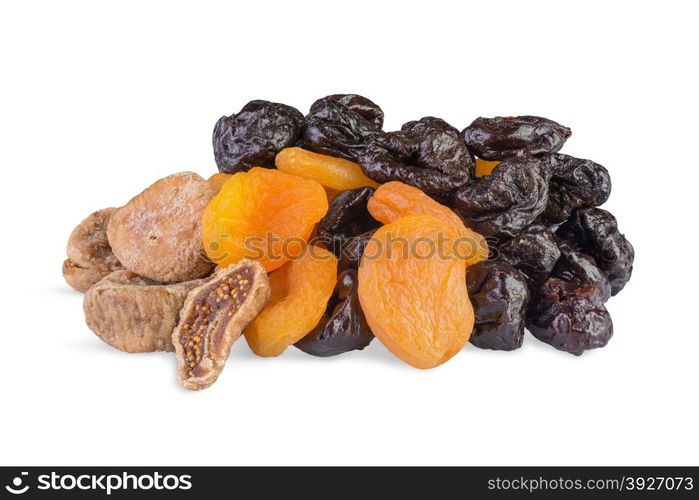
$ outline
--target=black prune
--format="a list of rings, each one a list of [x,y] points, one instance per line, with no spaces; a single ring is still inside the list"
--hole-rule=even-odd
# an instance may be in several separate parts
[[[468,226],[484,236],[497,236],[510,237],[516,235],[535,220],[545,210],[548,194],[549,171],[537,158],[509,158],[498,164],[490,175],[474,179],[455,193],[454,207],[465,219]]]
[[[313,330],[294,345],[302,351],[315,356],[325,357],[337,355],[353,350],[360,350],[368,346],[374,337],[368,325],[361,309],[358,297],[358,278],[355,270],[347,270],[338,275],[338,281],[325,314],[317,326]]]
[[[549,224],[561,223],[568,218],[574,209],[585,207],[596,207],[606,202],[611,192],[611,182],[609,174],[606,168],[590,160],[581,159],[558,153],[540,155],[541,160],[549,168],[551,175],[547,207],[542,214],[542,219]]]
[[[296,143],[300,135],[304,122],[303,115],[292,106],[260,100],[248,102],[237,114],[221,117],[215,125],[213,133],[213,146],[216,163],[220,172],[233,173],[249,170],[252,166],[274,167],[274,158],[279,151]]]
[[[332,96],[328,96],[313,103],[307,116],[303,134],[303,143],[306,148],[316,152],[356,161],[357,155],[371,138],[381,133],[381,129],[361,114]]]
[[[340,256],[339,269],[358,269],[365,247],[375,232],[375,228],[366,232],[350,238],[346,242],[343,247]]]
[[[627,239],[619,232],[616,219],[612,214],[605,210],[598,208],[586,208],[576,210],[566,222],[561,225],[556,234],[571,243],[575,248],[592,257],[608,279],[611,286],[612,297],[621,291],[630,278],[632,273],[635,254],[633,247]]]
[[[499,247],[499,254],[501,258],[519,270],[525,277],[530,287],[534,288],[539,286],[548,279],[560,256],[560,252],[554,235],[549,228],[541,224],[532,224],[517,236],[511,239]]]
[[[558,247],[560,252],[560,257],[556,263],[551,273],[551,276],[576,285],[596,285],[599,289],[602,302],[606,302],[611,297],[611,287],[609,282],[605,275],[597,266],[593,258],[576,250],[569,244],[563,241],[559,241]]]
[[[471,152],[486,160],[502,160],[509,157],[550,152],[558,152],[571,134],[571,129],[546,118],[534,116],[510,117],[478,118],[462,131],[462,137]]]
[[[431,195],[447,195],[467,183],[472,178],[475,166],[473,157],[460,139],[456,130],[441,119],[430,117],[404,124],[401,131],[385,133],[374,137],[359,154],[358,160],[367,176],[378,182],[400,181],[418,188]]]
[[[356,112],[376,127],[380,129],[383,127],[384,113],[379,106],[369,99],[357,94],[336,94],[328,96],[351,110]]]
[[[374,188],[368,187],[354,189],[341,192],[330,204],[327,213],[319,222],[317,226],[317,236],[336,256],[340,256],[343,248],[347,241],[351,238],[379,226],[378,222],[370,215],[367,209],[367,202],[374,192]]]
[[[478,348],[509,351],[521,347],[523,340],[526,314],[529,298],[529,293],[525,279],[517,269],[502,261],[481,261],[467,269],[466,278],[469,296],[473,305],[475,319],[473,332],[469,341]]]
[[[560,350],[580,356],[584,351],[605,346],[613,334],[613,326],[611,317],[601,301],[598,287],[593,285],[581,286],[565,282],[556,278],[550,278],[531,298],[526,327],[536,338]]]

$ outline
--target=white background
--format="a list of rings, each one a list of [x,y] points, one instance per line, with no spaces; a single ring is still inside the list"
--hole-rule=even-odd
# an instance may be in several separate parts
[[[697,33],[693,2],[545,2],[353,2],[198,2],[193,4],[136,2],[6,2],[0,10],[0,143],[2,238],[0,380],[0,464],[572,464],[698,464],[697,357],[699,353],[696,228],[698,116],[696,63]],[[477,116],[539,114],[573,127],[574,134],[563,151],[599,161],[610,169],[614,186],[608,207],[637,250],[635,273],[626,290],[609,302],[616,332],[608,347],[577,358],[527,337],[523,349],[512,353],[481,351],[470,345],[449,363],[428,372],[413,369],[391,356],[378,341],[365,350],[330,359],[312,358],[293,348],[274,360],[254,357],[243,341],[237,343],[220,381],[206,391],[191,394],[177,386],[174,356],[164,353],[129,355],[106,346],[84,325],[80,295],[64,284],[60,270],[71,229],[94,209],[122,204],[156,179],[176,171],[193,170],[207,177],[216,170],[210,144],[213,122],[256,98],[288,103],[305,113],[316,98],[341,91],[365,94],[383,106],[389,131],[412,119],[432,113],[462,128]]]

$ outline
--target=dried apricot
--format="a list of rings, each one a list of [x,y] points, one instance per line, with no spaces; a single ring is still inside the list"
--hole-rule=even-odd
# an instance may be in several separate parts
[[[212,186],[216,193],[220,192],[220,191],[223,186],[234,174],[229,174],[220,172],[214,174],[207,179],[207,182]]]
[[[485,160],[478,158],[475,161],[475,177],[481,177],[486,176],[491,174],[494,169],[501,161],[493,161]]]
[[[324,186],[340,191],[354,189],[362,187],[378,187],[377,183],[364,174],[359,164],[345,159],[312,152],[296,147],[280,150],[275,159],[275,164],[279,170],[306,178],[315,180]]]
[[[191,172],[183,172],[168,176],[156,182],[115,212],[110,221],[107,230],[108,241],[115,255],[125,268],[140,275],[162,283],[172,283],[201,278],[210,273],[214,265],[204,257],[201,239],[201,219],[204,209],[216,192],[201,176]]]
[[[272,290],[271,298],[267,306],[248,326],[244,332],[247,342],[254,353],[260,356],[276,356],[281,354],[288,346],[297,342],[307,334],[318,324],[326,310],[328,302],[333,293],[337,279],[337,259],[330,251],[314,245],[310,245],[304,248],[302,255],[270,274],[270,283]]]
[[[365,248],[359,271],[359,299],[368,323],[375,336],[395,355],[412,366],[423,369],[433,368],[447,361],[463,347],[470,337],[474,322],[474,312],[468,296],[465,279],[466,271],[465,261],[438,250],[440,239],[459,237],[451,225],[432,215],[420,214],[400,218],[378,229]]]
[[[488,246],[486,240],[479,234],[467,228],[458,215],[449,208],[437,202],[418,188],[396,181],[391,181],[380,186],[369,200],[367,206],[369,213],[380,222],[387,224],[407,215],[424,214],[436,216],[451,226],[459,235],[458,247],[457,252],[465,259],[468,266],[488,258]]]
[[[301,250],[313,231],[314,226],[325,214],[328,208],[327,196],[322,186],[318,182],[272,169],[255,167],[248,171],[235,174],[223,187],[219,193],[205,209],[202,221],[202,229],[204,248],[210,259],[223,268],[244,259],[259,260],[268,272],[280,267]]]

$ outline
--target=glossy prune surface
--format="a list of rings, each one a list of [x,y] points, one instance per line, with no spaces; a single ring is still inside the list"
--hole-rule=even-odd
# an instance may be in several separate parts
[[[549,228],[541,224],[533,224],[525,229],[522,233],[503,244],[499,248],[500,257],[520,271],[525,277],[530,287],[534,288],[546,281],[560,257],[560,252],[554,235]]]
[[[375,190],[369,187],[354,189],[341,192],[330,204],[327,213],[319,222],[316,230],[318,238],[337,256],[341,255],[342,249],[349,239],[364,233],[369,230],[377,228],[379,224],[370,214],[367,209],[367,202]]]

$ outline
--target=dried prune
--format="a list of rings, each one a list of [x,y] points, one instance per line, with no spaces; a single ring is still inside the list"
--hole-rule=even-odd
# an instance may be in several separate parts
[[[259,313],[270,298],[270,284],[265,270],[259,262],[246,260],[228,267],[220,269],[208,280],[188,294],[181,312],[181,318],[171,337],[176,352],[180,385],[191,390],[199,390],[207,387],[214,383],[223,369],[233,343],[239,338],[244,327]]]
[[[375,231],[373,229],[366,232],[350,238],[346,241],[342,249],[339,266],[340,270],[351,269],[358,269],[365,248]]]
[[[440,237],[459,238],[449,224],[432,215],[420,214],[403,217],[378,229],[366,247],[359,270],[359,297],[362,309],[373,333],[393,354],[412,366],[423,369],[433,368],[445,362],[458,352],[468,340],[473,328],[473,312],[466,287],[466,267],[463,259],[438,254],[434,250]]]
[[[609,174],[606,168],[592,161],[557,153],[543,155],[539,157],[551,173],[547,206],[542,214],[542,219],[549,224],[561,223],[568,218],[574,209],[585,207],[596,207],[606,202],[611,192],[611,182]]]
[[[358,152],[362,150],[370,139],[381,132],[381,128],[366,118],[366,113],[362,114],[348,104],[329,95],[314,102],[310,109],[303,132],[303,146],[313,151],[350,160],[356,161]]]
[[[608,279],[611,286],[611,294],[616,295],[625,285],[631,277],[635,253],[632,245],[618,229],[616,218],[608,211],[598,208],[585,208],[576,210],[566,222],[560,226],[556,234],[571,243],[575,248],[592,257]]]
[[[554,235],[549,228],[541,224],[532,224],[517,236],[502,244],[499,248],[499,254],[501,258],[519,270],[525,277],[530,287],[535,288],[547,280],[560,257],[560,252]]]
[[[468,182],[472,178],[474,167],[474,160],[466,147],[460,139],[456,130],[441,119],[427,117],[418,121],[406,123],[401,131],[384,133],[373,138],[359,154],[358,160],[364,171],[369,177],[378,182],[400,181],[418,188],[430,195],[447,196]]]
[[[337,282],[337,259],[329,251],[317,246],[309,245],[301,255],[270,274],[272,293],[269,304],[245,329],[245,338],[252,351],[259,356],[279,356],[290,345],[295,343],[305,336],[318,324],[326,310],[327,305]]]
[[[555,277],[567,282],[579,285],[593,285],[598,286],[603,303],[607,301],[611,295],[611,287],[609,282],[605,275],[597,266],[593,258],[576,250],[569,244],[561,240],[558,246],[561,255],[551,273],[551,277]]]
[[[343,191],[330,203],[327,213],[319,222],[316,229],[317,236],[336,256],[340,256],[343,248],[349,239],[353,237],[375,228],[379,225],[369,213],[367,209],[367,202],[375,191],[370,186],[358,189]]]
[[[433,215],[448,223],[459,236],[459,240],[454,247],[460,256],[465,259],[467,266],[488,258],[488,246],[486,240],[479,234],[467,228],[459,216],[452,210],[436,201],[417,188],[397,181],[392,181],[380,186],[369,200],[367,207],[372,216],[384,224],[392,222],[397,219],[408,215],[423,214]]]
[[[484,160],[478,157],[475,161],[475,177],[481,177],[486,176],[491,174],[494,169],[501,161],[492,161]]]
[[[536,158],[509,158],[498,164],[490,175],[475,179],[455,193],[454,207],[465,219],[467,225],[477,232],[485,236],[514,236],[535,220],[545,210],[548,194],[548,183],[550,175],[547,168]]]
[[[283,149],[295,145],[300,135],[304,121],[303,115],[296,109],[287,105],[260,100],[255,100],[248,103],[236,114],[221,117],[215,125],[212,138],[215,160],[220,172],[233,173],[249,170],[253,166],[273,167],[276,154]]]
[[[223,267],[246,258],[260,260],[267,270],[271,271],[281,266],[299,252],[310,236],[316,223],[325,215],[328,205],[325,191],[318,182],[272,169],[254,168],[246,172],[237,173],[226,183],[218,194],[205,209],[202,219],[202,232],[205,251],[211,260]]]
[[[279,170],[305,178],[315,180],[325,187],[340,191],[360,188],[366,186],[375,187],[379,185],[364,174],[359,164],[345,159],[312,152],[297,147],[284,149],[276,156],[275,163]]]
[[[112,272],[124,268],[112,251],[107,238],[107,228],[112,215],[116,212],[117,208],[107,208],[93,213],[85,219],[72,231],[67,244],[67,254],[68,258],[64,261],[62,270],[64,278],[69,285],[77,291],[84,292],[97,282]]]
[[[309,354],[322,357],[334,356],[354,350],[360,350],[368,346],[374,337],[367,324],[359,303],[358,294],[358,280],[356,270],[346,270],[339,275],[336,287],[330,299],[325,313],[316,327],[294,345],[301,350]]]
[[[523,342],[527,308],[530,296],[525,279],[517,269],[502,261],[482,261],[468,268],[466,277],[469,296],[473,305],[475,317],[474,329],[469,341],[478,348],[509,351],[520,348]]]
[[[163,283],[187,281],[208,275],[213,267],[212,263],[204,257],[202,241],[201,220],[203,211],[215,194],[214,188],[196,173],[182,172],[157,181],[118,210],[111,218],[107,231],[108,239],[114,253],[125,268],[140,275]]]
[[[613,326],[611,317],[602,303],[598,287],[593,285],[582,286],[568,283],[556,278],[550,278],[532,297],[528,314],[527,327],[536,338],[551,345],[557,349],[580,356],[584,351],[605,346],[613,334]]]
[[[489,118],[479,117],[463,130],[462,137],[471,152],[486,160],[502,160],[509,157],[550,152],[558,152],[571,134],[570,129],[551,120],[535,116],[518,116],[514,117],[499,117]]]
[[[356,112],[368,121],[380,129],[383,127],[384,113],[379,106],[369,99],[357,94],[335,94],[333,95],[327,96],[345,106],[349,109]]]
[[[84,296],[83,307],[87,325],[101,340],[118,349],[132,353],[174,350],[171,337],[179,319],[179,314],[190,291],[203,283],[202,279],[167,285],[161,284],[128,271],[123,270],[113,272],[90,288]]]

